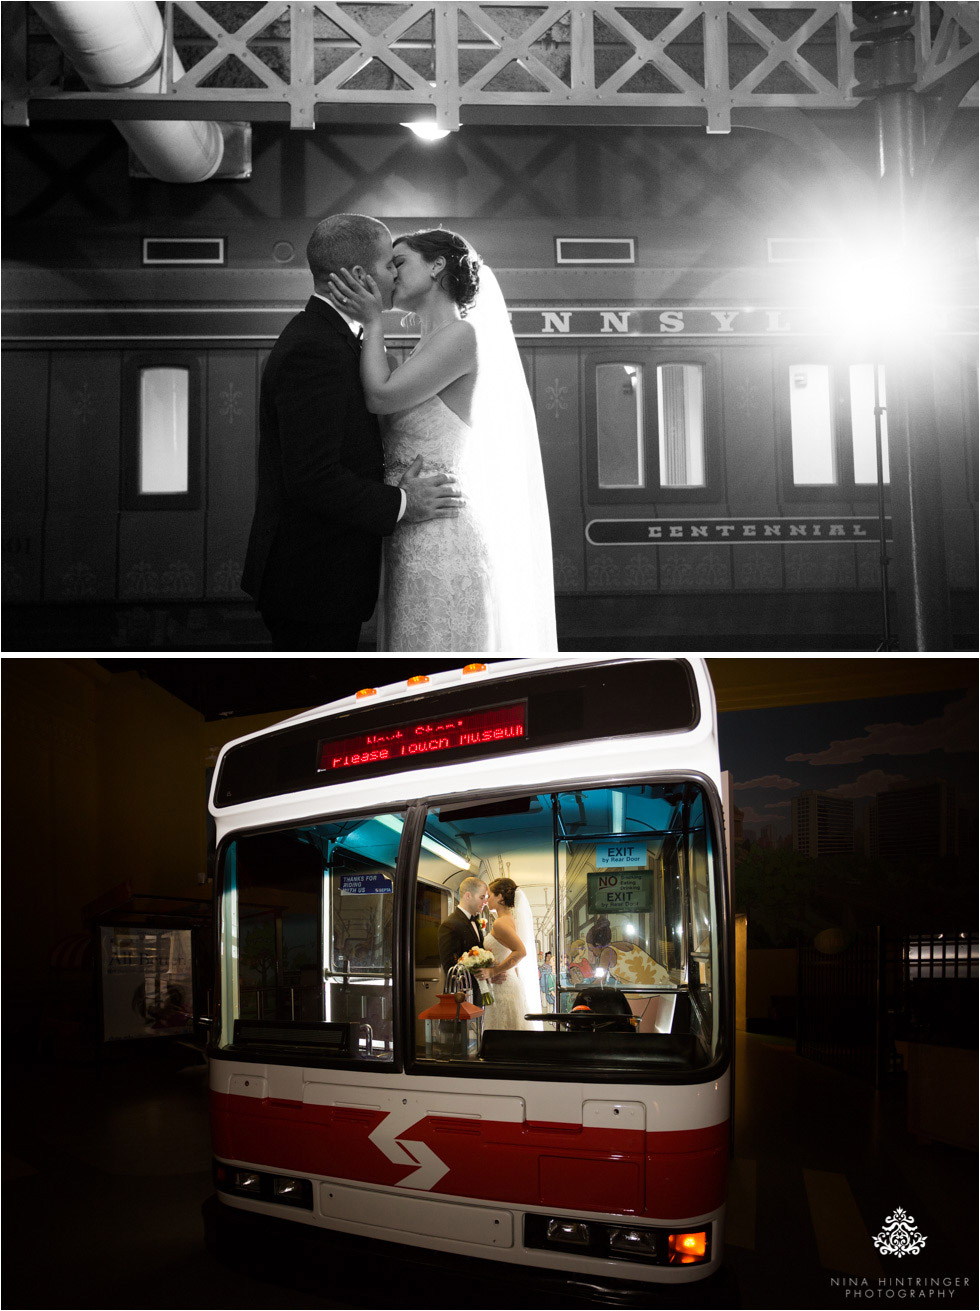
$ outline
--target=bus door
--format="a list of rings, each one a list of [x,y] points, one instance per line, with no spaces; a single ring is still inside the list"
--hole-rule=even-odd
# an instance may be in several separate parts
[[[222,908],[224,955],[222,1045],[257,1048],[269,1044],[317,1048],[327,1055],[391,1057],[393,1046],[392,976],[395,872],[404,819],[397,812],[336,818],[272,832],[241,835],[231,840],[225,852]]]

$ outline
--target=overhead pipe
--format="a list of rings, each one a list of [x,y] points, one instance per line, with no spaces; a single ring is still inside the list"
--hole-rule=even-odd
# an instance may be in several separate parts
[[[154,0],[47,0],[32,7],[91,91],[129,90],[156,93],[164,91],[165,32],[160,11]],[[221,165],[225,142],[220,127],[215,122],[175,120],[116,120],[116,126],[150,175],[168,183],[196,183],[212,178]],[[185,72],[175,50],[172,56],[174,82]]]

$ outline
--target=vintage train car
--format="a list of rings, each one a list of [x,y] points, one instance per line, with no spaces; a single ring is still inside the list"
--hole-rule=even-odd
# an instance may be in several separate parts
[[[977,392],[975,121],[958,119],[932,169],[930,294],[914,305],[880,304],[881,283],[848,253],[874,245],[874,135],[867,118],[839,113],[824,120],[819,154],[770,131],[706,137],[699,128],[478,126],[430,147],[394,126],[343,126],[300,135],[272,122],[253,125],[251,177],[179,187],[136,175],[111,124],[49,122],[4,130],[7,189],[4,313],[4,592],[9,649],[262,650],[266,634],[238,585],[253,505],[259,377],[274,338],[311,290],[303,253],[309,231],[326,212],[370,211],[399,232],[440,223],[462,231],[496,270],[510,305],[538,416],[552,524],[561,649],[874,649],[887,640],[880,526],[891,532],[886,439],[881,497],[875,453],[875,379],[886,430],[888,378],[880,367],[882,318],[905,312],[928,360],[954,649],[976,648]],[[410,348],[413,333],[391,316],[392,346]]]

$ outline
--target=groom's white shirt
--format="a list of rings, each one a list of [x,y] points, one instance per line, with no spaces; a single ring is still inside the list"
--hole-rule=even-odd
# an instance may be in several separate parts
[[[353,335],[358,336],[361,331],[362,325],[339,309],[327,296],[314,291],[313,295],[327,304],[344,319]],[[401,499],[401,504],[396,522],[400,522],[405,512],[407,505],[407,493],[403,488],[399,488]]]
[[[480,935],[477,924],[473,922],[470,913],[461,904],[457,903],[457,909],[470,921],[469,926],[473,934],[476,945],[480,945]]]

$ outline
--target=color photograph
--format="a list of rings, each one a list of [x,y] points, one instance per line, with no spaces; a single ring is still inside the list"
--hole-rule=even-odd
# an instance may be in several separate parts
[[[427,662],[398,660],[6,658],[3,662],[7,1028],[5,1169],[21,1204],[7,1213],[6,1305],[375,1307],[372,1271],[383,1260],[404,1307],[450,1303],[461,1278],[504,1279],[524,1306],[835,1307],[929,1296],[960,1307],[975,1300],[977,1116],[976,660],[591,656]],[[71,1247],[48,1236],[67,1206],[73,1217]]]

